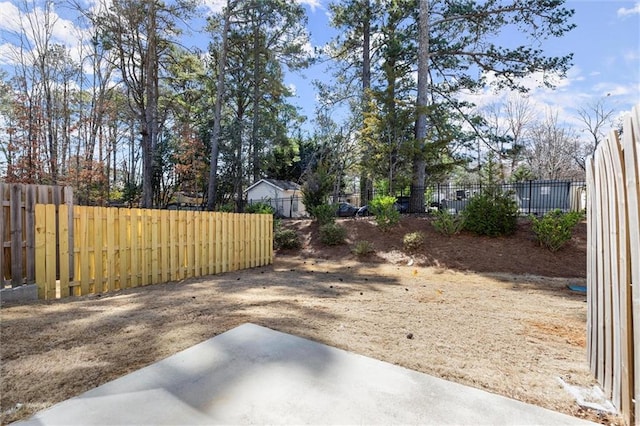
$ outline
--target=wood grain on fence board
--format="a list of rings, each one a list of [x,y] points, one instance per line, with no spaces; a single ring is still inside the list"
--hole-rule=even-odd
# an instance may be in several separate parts
[[[597,148],[593,157],[588,159],[587,167],[588,192],[590,209],[588,213],[587,306],[588,356],[591,370],[627,423],[632,424],[640,419],[640,406],[637,402],[640,395],[640,156],[640,104],[624,121],[622,138],[615,132],[611,132]]]
[[[636,421],[640,421],[640,404],[638,400],[640,396],[640,105],[632,110],[632,114],[625,119],[624,127],[623,144],[627,201],[628,225],[630,230],[628,243],[630,264],[628,268],[630,272],[632,285],[631,290],[631,307],[633,314],[632,324],[633,332],[633,347],[634,361],[633,365],[634,377],[632,390],[635,403],[635,409],[633,413]]]
[[[178,280],[272,263],[272,258],[256,258],[261,252],[259,246],[265,242],[271,245],[272,216],[266,215],[231,214],[227,213],[170,211],[76,206],[73,213],[75,233],[74,249],[75,271],[70,271],[68,263],[63,260],[72,254],[66,242],[70,230],[68,225],[56,222],[68,216],[65,205],[61,205],[57,216],[54,205],[36,205],[35,247],[36,251],[36,278],[42,298],[49,299],[105,292],[174,280]],[[56,263],[56,252],[63,261]],[[261,229],[260,236],[253,232]]]

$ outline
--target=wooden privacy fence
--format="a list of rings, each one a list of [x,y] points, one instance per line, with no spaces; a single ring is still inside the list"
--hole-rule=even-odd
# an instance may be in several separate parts
[[[66,221],[56,219],[67,217],[67,206],[61,204],[57,217],[54,205],[35,205],[35,236],[36,280],[39,298],[50,299],[98,293],[243,269],[271,264],[273,260],[273,216],[263,214],[236,214],[212,212],[127,209],[76,206],[72,208],[74,233],[73,249],[66,243],[69,230]],[[61,260],[74,256],[74,269],[69,268],[70,263]],[[60,241],[58,250],[61,261],[56,263],[56,241]]]
[[[73,192],[71,187],[36,185],[12,184],[0,183],[0,200],[1,204],[0,217],[0,240],[2,244],[0,251],[0,276],[2,280],[0,288],[4,288],[6,283],[10,283],[14,287],[35,282],[35,204],[53,204],[57,206],[64,203],[70,209],[73,205]],[[65,219],[69,228],[73,229],[71,222],[73,218],[69,215]],[[73,232],[70,230],[68,244],[73,244],[72,240]],[[73,269],[73,257],[69,256],[70,269]],[[53,214],[57,216],[57,207]]]
[[[621,138],[614,131],[598,147],[593,157],[589,158],[587,166],[588,211],[587,303],[588,357],[591,370],[627,423],[632,425],[640,419],[640,330],[640,104],[625,119]]]

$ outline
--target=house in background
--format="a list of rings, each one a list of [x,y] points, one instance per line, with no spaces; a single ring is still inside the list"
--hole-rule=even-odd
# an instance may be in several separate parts
[[[307,216],[306,210],[302,200],[301,187],[296,183],[284,180],[268,179],[261,179],[245,190],[248,205],[259,202],[269,203],[274,208],[280,217],[289,217],[293,218]]]

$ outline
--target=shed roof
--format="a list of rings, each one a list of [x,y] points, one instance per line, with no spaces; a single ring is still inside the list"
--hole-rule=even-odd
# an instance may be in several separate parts
[[[244,191],[247,192],[261,183],[264,182],[271,186],[284,191],[291,190],[300,190],[300,185],[294,182],[284,180],[272,179],[265,178],[260,180],[256,182]]]

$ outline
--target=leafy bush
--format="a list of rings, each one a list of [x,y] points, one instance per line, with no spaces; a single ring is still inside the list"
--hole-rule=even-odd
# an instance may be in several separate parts
[[[336,205],[325,204],[321,204],[311,208],[309,211],[312,216],[317,220],[320,225],[323,225],[335,222],[335,217],[337,209]]]
[[[557,251],[565,245],[571,238],[574,230],[576,226],[583,218],[582,214],[578,212],[563,213],[561,210],[557,209],[546,213],[541,220],[531,215],[532,223],[532,228],[540,245],[548,249],[553,252]]]
[[[371,242],[364,240],[360,241],[358,241],[354,246],[352,250],[352,252],[356,255],[361,257],[366,256],[371,253],[375,252],[375,251]]]
[[[323,244],[331,246],[335,245],[339,245],[344,243],[346,238],[346,229],[339,225],[335,223],[330,223],[320,226],[320,240]]]
[[[396,198],[391,196],[378,196],[369,202],[369,211],[376,216],[374,217],[379,228],[384,231],[390,228],[398,223],[400,219],[400,213],[395,209]]]
[[[448,235],[449,236],[457,234],[464,228],[465,221],[463,215],[455,215],[446,210],[439,210],[435,215],[435,219],[431,222],[432,226],[436,229],[436,231],[444,235]]]
[[[511,235],[516,231],[517,227],[518,207],[517,203],[511,196],[511,194],[493,190],[486,191],[471,198],[467,206],[463,212],[464,222],[464,229],[468,230],[479,235],[485,235],[493,237]]]
[[[290,229],[277,229],[274,233],[274,245],[276,249],[295,249],[300,248],[301,244],[298,235],[294,230]]]
[[[225,213],[232,213],[235,211],[235,207],[234,203],[229,202],[231,203],[226,203],[222,205],[220,205],[217,211]]]
[[[275,214],[275,209],[269,203],[265,202],[256,202],[258,203],[253,203],[246,206],[245,211],[246,213],[259,214]]]
[[[413,232],[404,235],[403,240],[403,246],[405,251],[410,253],[415,252],[421,248],[424,244],[425,238],[424,234],[420,232]]]

